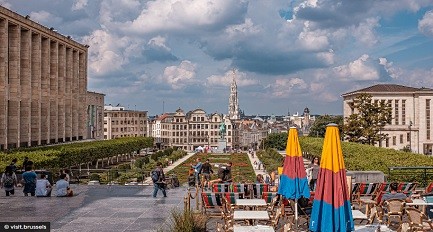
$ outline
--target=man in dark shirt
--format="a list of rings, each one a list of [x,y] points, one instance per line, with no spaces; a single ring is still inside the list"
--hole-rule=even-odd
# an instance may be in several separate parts
[[[205,188],[209,188],[208,184],[210,180],[210,174],[213,173],[212,167],[209,162],[209,159],[206,159],[206,162],[202,165],[201,169],[201,173],[203,176],[204,181],[203,185]]]
[[[163,194],[164,197],[167,197],[165,189],[165,182],[164,184],[165,177],[161,162],[158,162],[156,167],[154,170],[154,172],[156,172],[158,176],[158,180],[154,182],[154,186],[153,197],[155,198],[157,195],[158,190],[161,190]]]
[[[210,181],[209,182],[209,186],[212,186],[213,183],[230,182],[232,182],[232,177],[231,172],[232,162],[229,162],[225,165],[221,165],[218,170],[218,178],[214,180]]]

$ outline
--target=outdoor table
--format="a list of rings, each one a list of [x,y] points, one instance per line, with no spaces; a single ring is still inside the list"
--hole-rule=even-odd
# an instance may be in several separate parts
[[[271,220],[267,211],[238,211],[236,210],[234,211],[233,220]]]
[[[235,225],[234,228],[234,232],[269,232],[274,232],[275,230],[270,226],[261,225],[251,226],[245,226]]]
[[[235,200],[236,206],[243,206],[254,207],[252,208],[259,206],[267,206],[267,204],[265,200],[263,199],[237,199]]]
[[[361,220],[361,224],[363,220],[368,220],[368,217],[366,216],[367,215],[358,210],[352,210],[352,215],[354,220]]]
[[[422,206],[422,210],[421,211],[425,213],[425,210],[426,206],[433,206],[433,203],[428,203],[421,199],[414,199],[412,203],[406,203],[406,206]]]

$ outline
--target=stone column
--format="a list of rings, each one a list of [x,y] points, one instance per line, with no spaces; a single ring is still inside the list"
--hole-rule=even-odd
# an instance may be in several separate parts
[[[8,39],[9,47],[8,59],[9,71],[8,79],[9,87],[8,111],[7,120],[7,129],[8,143],[7,148],[11,148],[19,146],[19,135],[20,103],[20,82],[19,78],[20,74],[20,38],[21,40],[20,31],[20,27],[16,25],[10,24],[8,26],[8,31],[9,35]]]
[[[86,88],[87,82],[86,84],[86,79],[87,73],[86,75],[87,67],[86,68],[87,59],[86,54],[80,51],[79,56],[79,85],[78,83],[79,89],[79,108],[78,106],[79,114],[78,112],[79,116],[78,115],[79,121],[79,139],[86,139],[87,137],[87,117],[86,119],[87,113],[87,106],[86,95],[87,91]]]
[[[0,150],[5,149],[7,144],[7,115],[8,115],[7,111],[8,93],[8,60],[8,21],[0,18]]]
[[[54,143],[58,141],[58,119],[57,115],[58,107],[58,70],[58,43],[55,41],[50,41],[50,139],[49,143]]]
[[[66,70],[65,93],[65,137],[66,141],[70,141],[72,137],[72,88],[72,84],[73,62],[72,64],[73,57],[73,53],[71,48],[66,48]]]
[[[58,109],[57,113],[58,117],[58,142],[64,142],[65,134],[65,90],[66,68],[66,46],[62,44],[59,44],[58,49],[58,98],[57,96],[58,102]]]
[[[26,147],[30,145],[30,130],[31,108],[31,55],[31,31],[21,28],[20,53],[20,97],[21,95],[20,104],[20,140],[20,144],[17,144],[21,147]]]
[[[43,37],[41,41],[41,116],[40,120],[41,128],[41,144],[43,145],[49,143],[50,137],[50,68],[51,48],[49,39]]]
[[[31,133],[30,131],[31,137],[31,146],[41,145],[41,137],[41,38],[40,34],[34,33],[32,34],[31,49]]]
[[[79,104],[78,93],[78,86],[79,80],[78,76],[79,72],[79,60],[78,51],[74,50],[73,52],[72,69],[72,82],[71,80],[72,85],[71,90],[72,88],[72,140],[76,140],[78,139],[79,129],[79,118],[78,112],[79,112],[78,108]]]

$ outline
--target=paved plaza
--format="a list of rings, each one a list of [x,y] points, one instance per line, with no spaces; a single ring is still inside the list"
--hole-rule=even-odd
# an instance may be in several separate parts
[[[156,231],[163,228],[163,226],[169,219],[170,214],[173,209],[183,209],[183,198],[187,190],[183,187],[167,190],[168,197],[163,199],[161,191],[156,199],[152,197],[153,186],[112,186],[102,185],[98,186],[76,185],[72,187],[78,195],[73,197],[51,197],[47,198],[29,197],[24,197],[19,187],[17,193],[11,197],[5,197],[3,193],[0,199],[0,221],[5,222],[51,222],[51,231],[121,231]]]

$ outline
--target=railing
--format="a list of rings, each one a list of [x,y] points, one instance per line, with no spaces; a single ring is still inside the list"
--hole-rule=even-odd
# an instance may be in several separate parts
[[[433,166],[421,166],[419,167],[388,167],[388,177],[390,180],[399,179],[403,179],[403,180],[408,176],[421,178],[422,181],[420,181],[421,186],[423,187],[427,186],[429,182],[433,181]],[[415,181],[413,180],[408,180],[411,181]]]
[[[200,188],[197,186],[193,188],[188,188],[187,194],[184,198],[184,208],[186,211],[190,211],[191,209],[191,199],[195,199],[196,203],[196,210],[198,211],[200,208],[200,203],[199,198]]]
[[[144,182],[145,179],[150,176],[150,174],[151,170],[142,170],[138,172],[136,171],[138,170],[124,169],[71,169],[70,172],[70,177],[72,182],[80,183],[82,179],[90,179],[92,174],[98,174],[101,178],[101,174],[105,174],[105,178],[101,179],[100,178],[100,182],[112,183],[120,176],[119,173],[124,173],[133,172],[138,174],[138,177],[136,177],[138,182]]]

